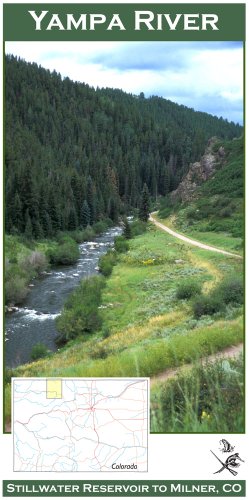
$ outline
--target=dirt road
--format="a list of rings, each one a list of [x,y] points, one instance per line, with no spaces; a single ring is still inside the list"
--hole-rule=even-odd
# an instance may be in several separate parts
[[[192,239],[177,232],[171,229],[163,224],[159,222],[153,217],[153,213],[151,214],[150,215],[149,220],[155,224],[156,226],[165,231],[171,235],[185,242],[200,248],[203,249],[216,252],[222,254],[242,259],[242,256],[211,246]]]
[[[207,363],[213,363],[219,359],[232,358],[239,356],[243,351],[243,345],[242,343],[235,346],[231,346],[227,348],[212,355],[202,358],[197,362],[199,362],[205,365]],[[175,377],[183,372],[189,371],[193,368],[193,364],[189,363],[176,368],[168,369],[155,376],[151,378],[150,383],[151,387],[157,383],[163,382]]]

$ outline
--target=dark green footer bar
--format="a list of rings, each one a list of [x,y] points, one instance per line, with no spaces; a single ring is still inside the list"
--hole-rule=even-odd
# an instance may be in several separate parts
[[[210,496],[232,496],[245,497],[245,480],[231,481],[223,481],[219,480],[213,481],[199,481],[195,480],[179,481],[158,481],[154,480],[142,481],[137,480],[109,481],[85,481],[67,480],[63,481],[49,480],[45,481],[31,480],[24,481],[18,480],[3,480],[3,496],[45,497],[56,496],[60,497],[65,496],[85,497],[94,496],[98,497],[102,496],[117,497],[127,496],[142,497],[150,496],[161,497],[159,496],[180,497],[197,496],[201,497]]]

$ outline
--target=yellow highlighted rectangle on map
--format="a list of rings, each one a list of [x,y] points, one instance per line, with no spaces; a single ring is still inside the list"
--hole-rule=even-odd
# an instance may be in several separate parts
[[[62,380],[47,380],[46,383],[46,390],[47,398],[50,399],[61,399],[62,397]]]

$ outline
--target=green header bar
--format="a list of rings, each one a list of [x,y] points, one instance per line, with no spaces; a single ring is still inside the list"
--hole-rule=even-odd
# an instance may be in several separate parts
[[[150,481],[127,480],[119,481],[115,480],[111,481],[68,481],[53,481],[55,480],[42,481],[34,480],[22,481],[15,480],[13,481],[3,480],[3,496],[44,497],[58,496],[59,497],[67,496],[76,497],[101,497],[121,497],[126,496],[133,497],[168,497],[187,497],[192,496],[201,497],[212,496],[245,497],[245,481],[223,481],[219,480],[211,481],[199,481],[195,480],[179,481]]]
[[[245,41],[245,3],[221,4],[183,4],[179,3],[169,4],[101,4],[72,4],[68,3],[58,4],[47,3],[43,4],[10,4],[4,3],[3,8],[4,17],[3,26],[4,41],[143,41]]]

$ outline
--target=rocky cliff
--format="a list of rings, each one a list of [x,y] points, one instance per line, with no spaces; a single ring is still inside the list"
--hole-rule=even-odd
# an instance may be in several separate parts
[[[223,147],[220,147],[217,152],[214,149],[214,145],[218,140],[214,137],[209,140],[208,145],[203,156],[201,158],[199,162],[191,163],[189,170],[182,180],[177,189],[171,193],[171,197],[172,201],[179,201],[184,202],[194,200],[197,196],[197,189],[201,184],[207,180],[212,177],[215,172],[221,165],[225,160],[225,151]]]

